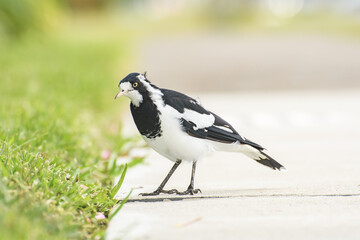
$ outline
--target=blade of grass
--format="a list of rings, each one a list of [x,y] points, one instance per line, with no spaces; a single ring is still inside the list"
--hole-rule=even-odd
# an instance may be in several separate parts
[[[115,171],[116,167],[116,162],[118,154],[115,152],[113,153],[112,153],[108,163],[108,168],[110,173],[113,173]]]
[[[119,190],[124,180],[126,172],[127,172],[127,165],[126,163],[120,178],[118,182],[113,188],[110,193],[111,200],[112,199],[113,199]]]
[[[9,177],[10,174],[9,173],[3,163],[0,161],[0,168],[1,174],[0,175],[3,175],[5,177]]]
[[[131,190],[127,196],[121,201],[118,207],[114,211],[110,213],[109,217],[109,221],[110,220],[120,211],[123,206],[127,201],[131,195],[133,191],[133,189],[131,189]]]

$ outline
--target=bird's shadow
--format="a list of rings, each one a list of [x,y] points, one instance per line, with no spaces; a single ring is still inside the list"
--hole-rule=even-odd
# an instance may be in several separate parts
[[[200,195],[196,196],[192,195],[192,196],[163,195],[152,197],[146,197],[140,196],[132,198],[127,200],[127,203],[131,203],[140,202],[145,203],[166,202],[171,202],[187,200],[215,199],[234,198],[255,198],[278,197],[276,198],[285,197],[299,198],[310,197],[359,197],[360,193],[351,193],[337,194],[333,193],[311,194],[305,194],[287,193],[289,194],[283,193],[279,193],[275,194],[247,194],[225,195],[220,196],[212,195],[206,195],[202,196]]]
[[[149,197],[142,197],[142,196],[130,199],[127,200],[128,203],[135,202],[167,202],[189,200],[211,199],[228,198],[230,197],[228,196],[175,196],[177,195],[171,196],[167,196],[163,195],[165,196]]]

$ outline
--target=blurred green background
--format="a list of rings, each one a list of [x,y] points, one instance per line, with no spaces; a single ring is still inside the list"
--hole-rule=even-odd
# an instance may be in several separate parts
[[[360,87],[360,72],[358,65],[360,58],[360,5],[357,1],[295,0],[224,1],[208,0],[197,1],[181,0],[168,1],[144,0],[0,0],[0,143],[1,147],[0,184],[0,235],[6,239],[51,239],[78,238],[102,238],[108,222],[110,209],[116,204],[109,197],[113,177],[123,170],[111,168],[109,162],[118,156],[126,154],[126,143],[135,144],[133,140],[120,135],[122,110],[127,106],[114,101],[118,81],[130,72],[148,71],[149,78],[157,85],[190,92],[251,91],[356,88]],[[112,157],[102,156],[107,150]],[[104,214],[105,219],[98,218],[99,214]]]

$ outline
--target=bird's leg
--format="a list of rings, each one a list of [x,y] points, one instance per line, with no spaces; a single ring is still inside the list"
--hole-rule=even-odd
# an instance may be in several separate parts
[[[200,192],[201,194],[201,190],[199,189],[194,189],[194,179],[196,168],[196,161],[194,161],[192,167],[192,171],[190,184],[187,189],[186,191],[180,192],[176,189],[168,190],[162,190],[161,192],[170,194],[174,194],[174,193],[178,195],[188,195],[188,194],[192,195],[196,194]]]
[[[193,195],[198,193],[200,192],[201,194],[201,190],[199,189],[194,189],[194,179],[196,168],[196,163],[198,162],[194,161],[192,167],[192,171],[190,184],[187,189],[186,191],[182,192],[176,192],[176,194],[181,195],[185,195],[189,194]]]
[[[165,178],[160,185],[154,192],[150,193],[142,193],[139,195],[146,196],[152,196],[159,195],[161,193],[167,193],[171,194],[173,193],[177,193],[177,191],[176,189],[165,191],[167,190],[163,190],[163,189],[165,185],[168,181],[174,172],[180,164],[182,162],[181,160],[177,160]]]

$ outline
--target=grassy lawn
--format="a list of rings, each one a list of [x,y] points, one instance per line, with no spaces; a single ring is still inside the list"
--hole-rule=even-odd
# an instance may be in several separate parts
[[[120,103],[113,100],[116,91],[117,83],[114,79],[114,68],[126,57],[121,44],[102,40],[88,42],[47,37],[34,37],[13,43],[0,41],[0,233],[1,239],[41,239],[102,238],[113,209],[117,206],[111,190],[113,177],[124,172],[124,166],[109,165],[121,151],[123,145],[131,140],[122,138],[119,133]],[[111,149],[113,153],[110,158],[100,155],[104,149]]]

